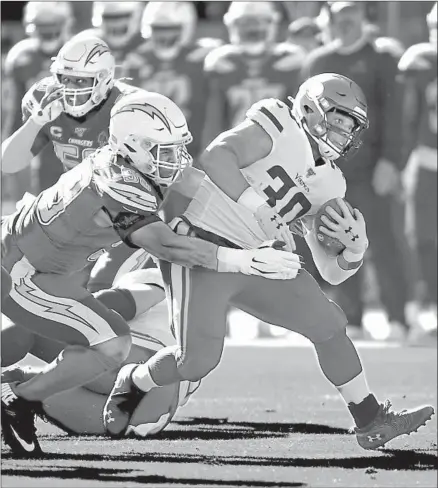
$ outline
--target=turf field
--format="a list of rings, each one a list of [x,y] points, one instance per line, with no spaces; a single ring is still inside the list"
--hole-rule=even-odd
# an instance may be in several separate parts
[[[362,450],[348,431],[351,423],[346,407],[334,388],[324,379],[310,347],[293,347],[287,339],[259,339],[248,345],[228,344],[220,367],[204,380],[199,390],[164,433],[153,440],[109,440],[101,438],[68,437],[56,428],[42,422],[38,424],[42,448],[47,453],[44,459],[31,461],[14,458],[6,447],[2,446],[2,487],[132,487],[141,486],[160,487],[297,487],[302,486],[325,487],[437,487],[437,423],[435,418],[415,434],[392,441],[385,450],[370,452]],[[437,365],[436,348],[379,347],[378,343],[363,343],[359,348],[372,389],[381,400],[389,398],[398,409],[425,403],[437,404]]]

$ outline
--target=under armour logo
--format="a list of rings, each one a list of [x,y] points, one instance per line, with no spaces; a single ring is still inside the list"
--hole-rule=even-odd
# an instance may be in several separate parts
[[[351,236],[350,237],[353,242],[357,239],[359,239],[359,235],[355,235],[352,231],[352,227],[351,226],[346,230],[345,231],[346,234],[351,234]]]
[[[112,414],[112,410],[108,410],[107,413],[106,417],[107,415],[106,423],[108,424],[115,421],[115,418],[110,414]]]
[[[381,440],[381,435],[379,434],[378,434],[371,436],[367,436],[369,442],[372,442],[377,440]]]

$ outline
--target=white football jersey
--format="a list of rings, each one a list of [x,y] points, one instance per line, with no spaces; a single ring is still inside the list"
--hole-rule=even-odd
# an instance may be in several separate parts
[[[289,107],[278,99],[265,99],[253,105],[247,113],[247,117],[262,127],[272,139],[272,148],[270,154],[264,158],[241,170],[248,183],[284,218],[287,224],[306,215],[314,215],[323,204],[333,198],[345,196],[346,182],[340,169],[333,163],[328,162],[319,166],[315,166],[312,150],[306,134],[293,118]],[[225,195],[211,180],[206,178],[184,214],[193,225],[214,233],[246,249],[256,247],[267,239],[251,212]]]

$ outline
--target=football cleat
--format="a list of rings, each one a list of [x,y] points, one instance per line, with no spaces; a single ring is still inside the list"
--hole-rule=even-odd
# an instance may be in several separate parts
[[[16,395],[11,387],[11,383],[2,383],[1,402],[1,416],[2,434],[5,442],[11,449],[15,455],[27,457],[36,457],[43,454],[36,435],[34,402],[30,402]]]
[[[434,413],[434,408],[431,406],[418,407],[414,409],[398,412],[390,410],[391,402],[387,399],[385,404],[381,404],[375,419],[368,425],[362,428],[356,428],[354,429],[359,445],[366,450],[373,450],[383,446],[389,441],[404,434],[408,434],[415,432],[429,420],[430,420]]]
[[[123,436],[126,432],[132,415],[139,404],[145,393],[138,389],[132,381],[132,373],[138,364],[129,364],[122,367],[119,371],[113,388],[109,395],[104,407],[103,416],[105,429],[109,435],[119,437]]]

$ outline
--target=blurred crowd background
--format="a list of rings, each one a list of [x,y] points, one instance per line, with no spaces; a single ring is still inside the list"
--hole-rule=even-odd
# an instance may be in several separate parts
[[[426,20],[435,3],[428,1],[331,2],[311,1],[270,2],[174,2],[170,13],[168,30],[164,24],[154,44],[154,19],[159,19],[159,9],[151,9],[148,16],[142,15],[148,2],[45,2],[45,7],[38,7],[39,2],[5,2],[1,3],[2,103],[2,141],[21,125],[21,99],[34,82],[48,75],[51,60],[66,39],[90,29],[106,40],[116,57],[120,77],[126,77],[130,83],[169,96],[185,111],[195,140],[190,149],[195,159],[203,148],[218,134],[239,122],[251,104],[263,98],[292,96],[305,77],[325,71],[339,72],[355,80],[364,90],[369,102],[372,128],[361,153],[341,165],[348,183],[347,200],[361,209],[367,220],[371,245],[366,267],[344,286],[324,288],[345,310],[358,335],[364,335],[364,315],[367,310],[378,309],[383,310],[391,327],[389,334],[406,335],[415,322],[419,309],[431,310],[436,321],[436,165],[426,176],[432,186],[422,202],[428,235],[422,249],[418,242],[418,231],[409,226],[409,203],[402,179],[412,146],[409,130],[403,119],[403,80],[397,67],[400,59],[411,45],[429,42],[430,28]],[[31,171],[13,175],[2,175],[2,213],[9,213],[25,191],[39,192],[56,181],[63,169],[50,147],[33,161]],[[263,35],[238,20],[246,15],[269,20],[262,26],[275,50],[270,55],[263,51]],[[44,48],[31,55],[26,54],[23,39],[39,37]],[[329,54],[313,55],[342,37],[342,48]],[[178,34],[185,38],[177,53],[174,49],[171,26],[180,28]],[[308,251],[300,242],[299,247],[311,272],[319,279]],[[246,44],[246,54],[235,58],[227,45]],[[363,39],[373,43],[378,54],[375,58],[363,50]],[[430,125],[436,117],[436,70],[433,99],[435,110]]]

